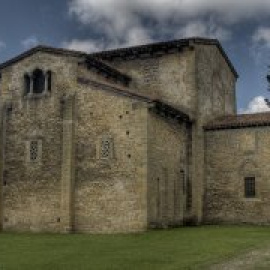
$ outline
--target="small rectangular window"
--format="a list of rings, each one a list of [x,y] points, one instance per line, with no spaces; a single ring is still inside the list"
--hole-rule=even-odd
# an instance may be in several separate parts
[[[256,177],[245,177],[244,182],[245,180],[245,197],[248,198],[254,198],[256,195],[255,178]]]

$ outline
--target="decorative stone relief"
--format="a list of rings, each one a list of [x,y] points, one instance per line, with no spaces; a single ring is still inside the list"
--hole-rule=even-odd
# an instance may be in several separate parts
[[[34,140],[30,140],[26,141],[26,158],[28,163],[37,163],[41,162],[42,154],[42,140],[38,139],[32,139]]]
[[[26,136],[26,162],[31,163],[40,163],[42,159],[42,141],[43,137],[41,131],[35,130],[31,132]]]

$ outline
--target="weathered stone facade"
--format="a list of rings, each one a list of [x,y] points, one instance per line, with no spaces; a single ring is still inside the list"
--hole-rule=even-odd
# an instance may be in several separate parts
[[[236,114],[235,85],[237,74],[217,40],[203,39],[186,39],[171,42],[167,42],[91,54],[46,47],[37,47],[1,65],[0,97],[1,115],[0,151],[0,225],[3,230],[23,231],[84,232],[99,233],[132,232],[144,231],[148,228],[178,226],[192,222],[198,224],[202,222],[252,222],[260,213],[259,208],[265,210],[265,216],[256,219],[261,223],[267,223],[267,149],[261,150],[263,144],[267,144],[267,128],[256,128],[251,126],[247,129],[231,130],[225,126],[223,130],[217,130],[212,122],[216,118]],[[260,197],[252,200],[243,200],[240,176],[246,170],[253,174],[259,171],[258,186]],[[233,141],[242,141],[241,146],[232,146]],[[246,152],[245,147],[253,147],[251,152]],[[231,141],[228,136],[237,136]],[[265,164],[259,161],[265,157]]]
[[[270,130],[266,121],[262,122],[262,120],[257,121],[248,125],[252,118],[245,121],[241,122],[241,126],[234,123],[233,125],[228,123],[226,127],[210,126],[206,132],[206,141],[205,194],[204,217],[205,223],[218,223],[237,224],[241,223],[260,224],[270,224],[269,207],[270,203],[269,198],[270,189],[269,188],[269,164],[268,160],[270,157],[269,145],[270,141]],[[255,179],[255,196],[249,197],[245,196],[245,179],[251,177]],[[255,116],[268,117],[269,112]]]

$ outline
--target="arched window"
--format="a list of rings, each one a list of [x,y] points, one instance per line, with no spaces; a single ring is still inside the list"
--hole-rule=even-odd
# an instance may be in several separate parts
[[[52,91],[52,72],[49,70],[45,72],[44,72],[40,69],[36,68],[30,75],[27,72],[24,76],[24,96],[32,97],[32,94],[34,94],[34,97],[41,96],[39,97],[45,96]]]
[[[24,77],[24,94],[26,95],[30,93],[31,81],[30,76],[27,74],[25,74]]]
[[[38,69],[36,69],[33,73],[33,93],[40,94],[45,90],[45,77],[42,70]]]

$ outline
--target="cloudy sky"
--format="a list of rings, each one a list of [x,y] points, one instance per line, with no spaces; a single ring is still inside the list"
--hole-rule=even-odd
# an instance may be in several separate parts
[[[38,44],[62,47],[90,52],[112,48],[136,45],[157,41],[161,41],[194,36],[218,38],[235,66],[240,76],[237,86],[238,112],[255,112],[269,109],[264,102],[264,98],[270,98],[266,81],[267,67],[270,63],[270,0],[163,0],[49,0],[45,1],[37,0],[1,0],[0,19],[0,63]]]

